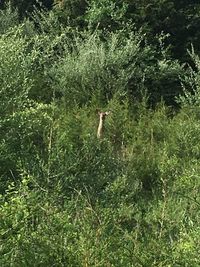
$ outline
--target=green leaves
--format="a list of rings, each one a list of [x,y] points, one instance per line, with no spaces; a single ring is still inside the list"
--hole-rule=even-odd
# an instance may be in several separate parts
[[[0,10],[0,32],[1,34],[5,33],[10,29],[15,26],[19,24],[19,17],[18,13],[16,9],[13,10],[10,4],[8,4],[8,5],[4,10]]]
[[[123,23],[122,21],[124,20],[128,5],[125,2],[121,1],[111,1],[105,0],[101,1],[97,0],[91,0],[93,1],[88,1],[88,8],[86,12],[85,19],[90,27],[94,28],[97,27],[101,29],[107,30],[112,29],[112,31],[116,28],[120,28]]]
[[[83,105],[91,103],[95,98],[99,103],[108,102],[114,95],[129,96],[131,98],[135,97],[141,100],[141,94],[146,90],[150,95],[153,103],[159,101],[161,97],[165,93],[161,89],[165,81],[173,79],[172,83],[178,79],[178,74],[182,71],[177,62],[173,62],[169,59],[165,58],[157,59],[156,49],[149,45],[142,46],[145,41],[145,37],[141,32],[137,33],[132,32],[128,34],[124,28],[122,31],[108,35],[105,42],[102,42],[97,32],[93,34],[89,32],[84,35],[83,39],[79,37],[75,37],[75,43],[72,48],[64,44],[64,51],[60,59],[52,67],[49,74],[53,79],[53,86],[55,90],[63,95],[64,99],[68,106],[73,105]],[[170,98],[172,93],[167,91],[166,95]]]
[[[152,39],[156,42],[151,44],[144,29],[136,32],[124,18],[131,6],[137,9],[143,19],[154,13],[165,16],[168,11],[176,7],[169,1],[164,1],[148,3],[144,2],[116,1],[78,1],[73,2],[65,0],[51,12],[35,11],[31,21],[27,20],[22,24],[13,26],[13,18],[8,12],[10,19],[0,38],[0,198],[0,265],[5,267],[52,266],[115,266],[119,267],[164,266],[199,266],[199,187],[199,174],[200,140],[198,91],[199,87],[199,57],[192,51],[191,56],[195,64],[195,71],[191,69],[184,70],[178,61],[171,59],[169,48],[165,49],[168,35],[162,34]],[[174,96],[178,91],[180,82],[177,77],[180,77],[185,92],[179,99],[182,107],[177,112],[160,102],[162,97],[171,104]],[[110,111],[104,122],[104,131],[103,138],[99,140],[96,136],[99,118],[95,112],[98,108],[103,112]],[[91,27],[80,30],[80,24],[85,21]],[[60,17],[62,10],[66,11],[66,17]],[[151,22],[159,26],[160,20]],[[82,10],[76,10],[80,3]],[[111,27],[104,31],[103,27]],[[79,30],[73,27],[78,25]]]
[[[190,108],[195,108],[197,112],[199,111],[200,103],[200,60],[199,56],[195,53],[193,46],[192,47],[191,51],[188,51],[189,54],[194,65],[195,69],[191,67],[188,69],[188,73],[184,76],[182,78],[183,94],[181,95],[177,98],[177,102],[181,104],[183,106],[181,107]]]
[[[0,96],[2,101],[1,110],[2,115],[9,112],[12,113],[18,108],[23,105],[24,101],[26,101],[29,91],[33,84],[32,73],[30,66],[31,66],[31,55],[25,51],[27,51],[28,44],[22,36],[22,27],[16,27],[11,31],[6,34],[2,35],[0,39],[0,75],[1,83]]]

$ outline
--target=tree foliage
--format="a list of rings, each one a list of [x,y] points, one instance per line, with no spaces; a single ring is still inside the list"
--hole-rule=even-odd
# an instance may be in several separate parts
[[[200,266],[199,241],[200,199],[199,195],[200,181],[199,177],[200,139],[199,117],[200,63],[198,52],[194,45],[188,52],[187,61],[183,64],[186,54],[176,53],[176,48],[186,48],[189,35],[181,45],[167,28],[178,23],[177,32],[190,21],[193,26],[198,22],[198,15],[192,11],[192,6],[186,7],[186,1],[108,1],[93,1],[56,1],[52,10],[35,9],[28,17],[22,15],[22,10],[30,11],[26,6],[32,2],[17,1],[0,12],[0,34],[0,217],[0,266],[16,267],[39,266],[128,266],[142,267],[147,266]],[[97,109],[111,112],[104,122],[103,138],[99,140],[96,136],[99,119]],[[181,16],[188,19],[186,24],[179,24]],[[197,10],[198,6],[195,2],[193,7]]]

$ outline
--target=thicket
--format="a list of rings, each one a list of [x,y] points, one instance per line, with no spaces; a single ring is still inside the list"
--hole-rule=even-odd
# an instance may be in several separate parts
[[[70,5],[71,1],[54,1],[58,4],[51,10],[35,10],[25,18],[11,5],[0,11],[0,208],[0,266],[6,267],[51,266],[103,266],[165,267],[184,266],[196,267],[200,265],[199,249],[200,245],[200,199],[199,195],[200,185],[200,126],[200,58],[192,44],[187,53],[187,65],[175,57],[167,42],[171,42],[164,31],[154,37],[152,28],[149,32],[147,25],[142,28],[132,25],[130,13],[134,6],[128,1],[75,1],[76,5]],[[98,114],[95,109],[110,110],[111,114],[106,118],[104,137],[101,141],[97,139]],[[132,16],[142,18],[136,11]],[[172,1],[161,1],[169,6]]]

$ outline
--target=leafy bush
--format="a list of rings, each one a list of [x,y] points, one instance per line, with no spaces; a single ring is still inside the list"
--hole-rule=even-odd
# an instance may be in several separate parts
[[[177,61],[172,61],[162,46],[162,35],[160,38],[161,50],[146,43],[145,36],[139,32],[131,32],[129,27],[107,34],[97,30],[93,33],[88,30],[83,32],[59,25],[59,17],[55,12],[35,12],[33,22],[26,20],[23,24],[13,27],[8,27],[0,37],[0,95],[2,102],[0,109],[0,184],[1,188],[0,203],[0,266],[7,266],[137,266],[199,266],[199,260],[199,170],[199,108],[198,104],[199,72],[199,58],[191,52],[196,64],[196,69],[186,73],[183,80],[183,69]],[[155,104],[165,94],[172,93],[179,74],[184,87],[184,93],[179,99],[182,107],[178,111],[165,106],[164,102]],[[99,119],[96,110],[111,111],[104,122],[104,134],[102,139],[98,139],[96,135]],[[117,6],[106,2],[105,11],[111,7],[115,14]],[[188,88],[194,90],[188,94]],[[98,3],[101,12],[103,7]]]
[[[1,34],[5,33],[10,29],[15,26],[19,24],[19,17],[17,9],[15,9],[13,10],[10,5],[6,5],[8,6],[4,8],[6,9],[0,10],[0,32]]]
[[[183,77],[182,78],[183,94],[179,96],[177,100],[181,105],[182,107],[193,108],[197,109],[197,111],[199,110],[200,100],[200,60],[199,56],[195,53],[193,46],[192,49],[189,53],[194,65],[194,68],[190,67],[187,74]]]
[[[140,44],[142,40],[141,36],[132,34],[127,38],[122,41],[117,35],[113,34],[109,39],[107,43],[102,42],[96,33],[86,37],[83,42],[81,39],[77,39],[72,53],[66,46],[64,55],[53,67],[50,72],[52,77],[55,77],[55,90],[61,92],[64,96],[67,105],[81,104],[82,105],[88,103],[97,98],[100,103],[107,101],[116,93],[121,92],[122,94],[127,93],[127,86],[130,79],[136,73],[138,69],[136,65],[137,61],[141,61],[147,54],[151,53],[149,48],[144,49],[144,51],[141,51]]]

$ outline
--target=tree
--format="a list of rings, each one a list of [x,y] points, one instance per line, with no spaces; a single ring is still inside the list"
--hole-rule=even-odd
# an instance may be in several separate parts
[[[53,0],[40,0],[42,1],[34,0],[4,0],[1,5],[1,9],[2,7],[4,8],[8,5],[9,5],[13,8],[17,8],[19,12],[20,18],[22,19],[30,14],[35,8],[35,7],[39,8],[43,7],[49,9],[51,9],[53,2]]]
[[[199,1],[193,0],[195,1],[181,0],[183,1],[175,0],[176,1],[168,0],[157,0],[159,1],[152,0],[148,1],[144,0],[140,1],[134,1],[126,0],[128,5],[128,9],[126,14],[127,18],[131,18],[137,27],[143,27],[147,35],[149,42],[154,43],[154,37],[162,32],[166,34],[169,33],[170,37],[165,45],[170,45],[172,49],[172,53],[173,57],[181,60],[182,62],[188,59],[186,51],[189,46],[190,41],[196,45],[199,50],[199,42],[197,41],[199,38],[199,33],[197,29],[200,22],[200,18],[199,14],[200,10],[200,6]]]
[[[84,17],[88,4],[86,0],[54,0],[54,10],[57,14],[58,15],[60,20],[63,24],[67,24],[69,26],[74,26],[82,28],[85,26],[84,19]]]

